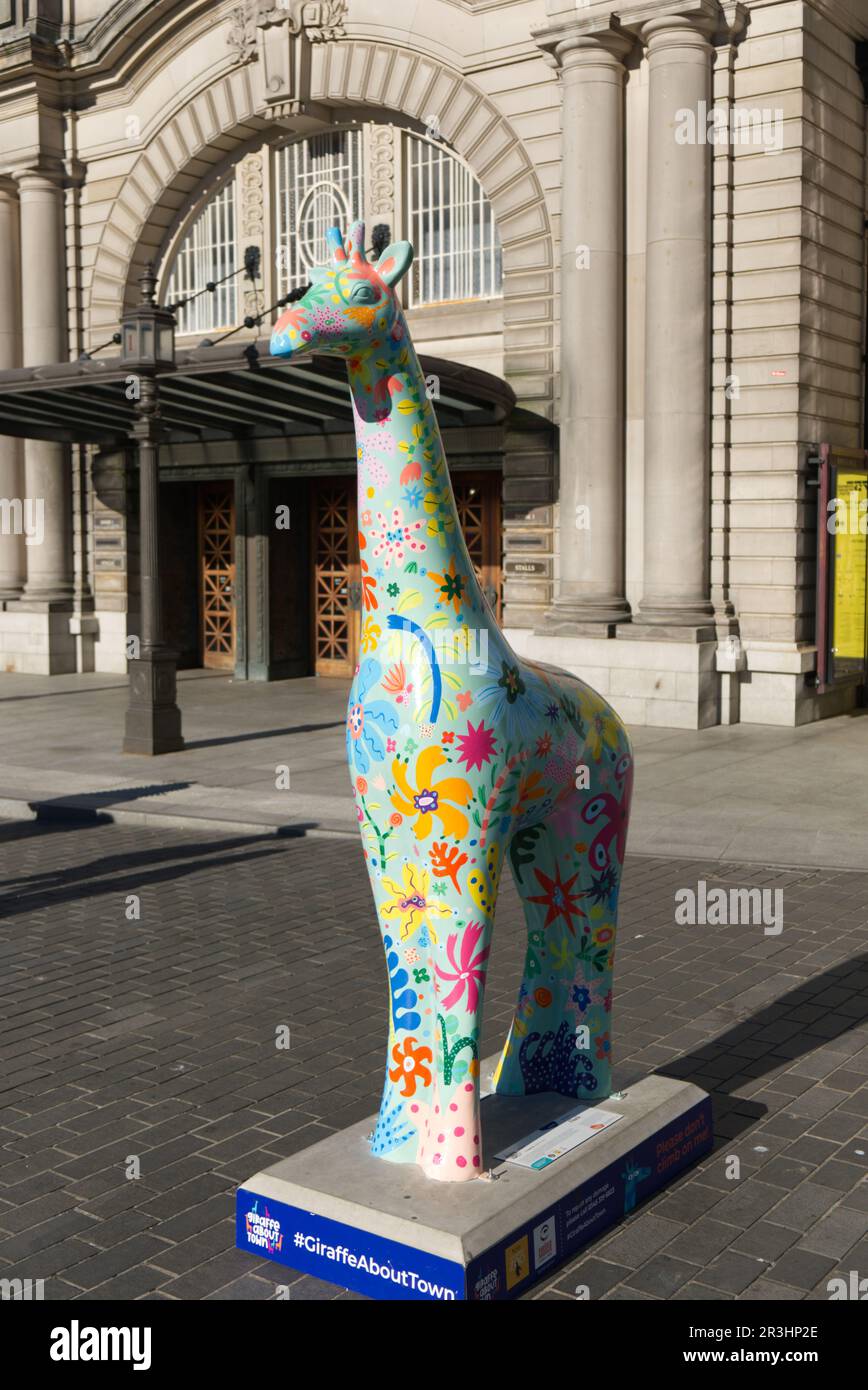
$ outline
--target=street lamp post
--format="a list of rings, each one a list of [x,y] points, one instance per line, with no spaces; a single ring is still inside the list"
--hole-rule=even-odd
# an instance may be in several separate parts
[[[159,528],[159,447],[162,436],[157,375],[175,368],[174,316],[155,302],[156,279],[150,263],[139,281],[143,293],[140,303],[123,318],[120,354],[129,371],[130,385],[135,389],[136,419],[132,432],[138,457],[140,508],[140,589],[141,627],[137,653],[129,659],[129,694],[123,748],[125,752],[152,755],[176,751],[184,746],[181,730],[181,713],[176,702],[176,653],[165,644],[161,602]]]

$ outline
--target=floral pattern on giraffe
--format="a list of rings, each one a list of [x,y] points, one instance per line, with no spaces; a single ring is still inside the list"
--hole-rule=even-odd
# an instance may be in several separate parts
[[[374,263],[365,253],[363,224],[355,223],[346,236],[331,228],[328,264],[311,271],[311,287],[275,324],[271,350],[278,357],[328,352],[346,360],[356,430],[363,608],[362,657],[348,700],[347,747],[350,780],[385,954],[390,1000],[384,1091],[371,1151],[387,1161],[418,1164],[435,1181],[462,1181],[479,1176],[484,1164],[480,1109],[480,1031],[500,874],[507,861],[525,910],[529,934],[513,1020],[492,1082],[496,1091],[518,1095],[550,1090],[596,1102],[611,1093],[613,975],[618,901],[633,781],[633,755],[625,729],[611,707],[577,676],[517,657],[506,641],[481,590],[464,542],[437,419],[396,291],[414,255],[408,242],[392,244]]]

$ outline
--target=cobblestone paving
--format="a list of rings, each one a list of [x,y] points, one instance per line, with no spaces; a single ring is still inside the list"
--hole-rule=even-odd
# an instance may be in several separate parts
[[[256,839],[89,825],[20,826],[6,822],[0,833],[0,1278],[42,1278],[47,1299],[267,1299],[289,1281],[292,1299],[349,1297],[335,1288],[234,1250],[233,1189],[256,1170],[376,1110],[384,1058],[384,969],[360,850],[355,841]],[[532,1297],[571,1299],[583,1284],[593,1299],[826,1299],[828,1278],[854,1270],[868,1277],[868,874],[747,868],[692,860],[633,858],[625,874],[616,997],[616,1036],[622,1076],[655,1069],[695,1081],[714,1093],[718,1150],[533,1291]],[[674,892],[703,878],[710,885],[783,888],[785,925],[778,937],[758,927],[675,926]],[[511,1015],[523,942],[518,900],[504,881],[486,999],[485,1053],[496,1051]],[[276,1050],[275,1027],[291,1027],[291,1050]],[[732,1154],[741,1161],[741,1179],[726,1176]],[[129,895],[139,896],[142,916],[135,921]],[[126,1176],[135,1157],[142,1175]]]

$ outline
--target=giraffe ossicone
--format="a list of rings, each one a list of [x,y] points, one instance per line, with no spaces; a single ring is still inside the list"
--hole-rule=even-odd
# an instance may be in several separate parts
[[[500,874],[507,857],[528,920],[528,944],[516,1008],[492,1085],[498,1093],[527,1094],[549,1090],[594,1103],[610,1095],[612,987],[617,910],[633,778],[632,752],[624,726],[607,703],[575,675],[517,657],[506,641],[478,582],[461,530],[436,416],[395,289],[414,259],[409,242],[390,245],[375,263],[365,256],[363,224],[356,222],[345,239],[337,227],[328,232],[329,264],[312,270],[310,287],[274,326],[270,350],[279,357],[329,352],[346,360],[356,429],[363,610],[360,663],[349,696],[347,747],[352,787],[386,958],[390,1002],[385,1087],[371,1150],[385,1160],[418,1164],[432,1180],[461,1181],[480,1176],[483,1167],[480,1119],[480,1039],[485,982]]]

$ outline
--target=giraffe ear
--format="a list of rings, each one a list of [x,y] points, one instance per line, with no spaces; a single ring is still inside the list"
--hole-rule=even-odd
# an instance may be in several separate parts
[[[384,282],[391,287],[397,284],[404,276],[412,264],[414,257],[413,249],[410,243],[406,241],[400,241],[391,244],[384,250],[375,267],[377,273]]]

